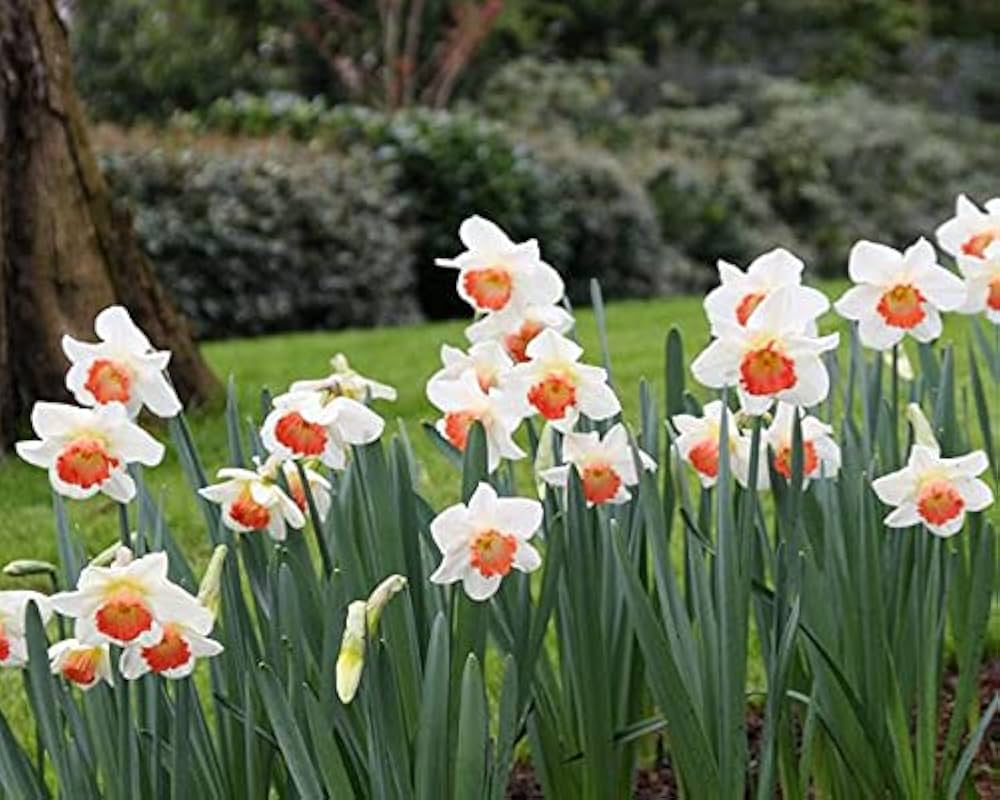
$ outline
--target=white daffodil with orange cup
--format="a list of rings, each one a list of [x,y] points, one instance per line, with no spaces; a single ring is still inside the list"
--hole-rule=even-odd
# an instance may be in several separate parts
[[[287,460],[281,463],[281,468],[288,487],[288,494],[304,514],[309,514],[308,499],[305,488],[307,486],[312,497],[320,522],[325,521],[332,505],[332,485],[329,480],[312,467],[308,461],[298,462]],[[304,486],[299,470],[300,465],[307,481]],[[268,461],[274,459],[273,455]]]
[[[246,533],[258,530],[267,531],[275,541],[284,541],[287,537],[287,527],[302,529],[305,525],[305,515],[295,499],[288,496],[278,483],[272,464],[266,463],[255,470],[240,468],[222,468],[216,475],[224,481],[200,488],[198,493],[207,500],[222,506],[222,522],[230,529],[239,533]]]
[[[535,500],[517,497],[499,497],[493,487],[486,483],[480,483],[467,504],[456,504],[439,513],[430,524],[432,537],[442,555],[442,561],[430,578],[433,583],[448,584],[461,581],[465,592],[472,600],[481,601],[488,599],[497,591],[503,578],[514,569],[527,573],[533,572],[542,564],[538,551],[528,542],[542,524],[543,512],[541,503]]]
[[[711,319],[714,340],[697,356],[691,366],[692,373],[699,382],[710,388],[736,387],[742,409],[749,415],[759,415],[767,411],[776,400],[806,407],[819,403],[828,396],[830,379],[821,357],[823,353],[836,348],[839,342],[838,333],[820,337],[813,334],[815,319],[824,310],[802,287],[786,286],[772,292],[756,306],[743,326],[734,320]]]
[[[492,341],[499,342],[510,357],[516,364],[528,361],[527,346],[542,331],[550,328],[561,334],[565,334],[570,331],[574,323],[572,315],[559,305],[546,306],[530,306],[523,309],[509,308],[499,312],[487,314],[466,328],[465,335],[473,343]]]
[[[543,470],[539,475],[546,483],[558,487],[567,487],[572,468],[578,472],[588,506],[626,503],[631,497],[628,487],[636,485],[639,481],[639,473],[635,466],[637,457],[643,470],[656,470],[656,460],[640,449],[633,451],[625,426],[619,423],[613,426],[602,436],[597,432],[567,432],[562,439],[562,452],[563,464]]]
[[[762,440],[773,452],[772,463],[775,471],[787,479],[792,478],[792,451],[795,416],[800,415],[803,461],[803,486],[813,479],[835,477],[839,470],[841,462],[841,451],[832,435],[833,428],[812,415],[804,414],[797,407],[784,403],[779,403],[770,426],[763,433]]]
[[[32,429],[41,439],[18,442],[15,447],[18,455],[28,463],[48,470],[51,486],[59,494],[72,499],[86,499],[100,492],[121,503],[127,503],[135,496],[136,487],[126,468],[130,462],[155,467],[162,459],[165,447],[130,419],[124,405],[114,402],[93,408],[82,408],[60,403],[36,402],[31,415]]]
[[[115,685],[109,646],[105,644],[87,644],[72,638],[57,642],[48,648],[48,654],[51,673],[60,676],[85,691],[89,691],[103,681],[110,686]]]
[[[988,459],[983,451],[975,451],[964,456],[949,458],[942,457],[936,445],[917,443],[912,447],[907,463],[901,470],[882,476],[873,482],[872,486],[880,501],[895,508],[884,520],[886,527],[899,528],[922,525],[935,536],[946,537],[954,535],[962,529],[966,513],[981,511],[993,504],[993,495],[988,485],[977,477],[989,468]]]
[[[25,626],[28,604],[34,602],[38,609],[43,626],[51,617],[52,611],[47,597],[37,592],[28,590],[9,590],[0,592],[0,667],[22,667],[27,664],[28,656]]]
[[[511,373],[509,388],[524,403],[523,416],[538,413],[565,432],[572,427],[580,413],[596,421],[607,419],[619,413],[621,409],[620,402],[608,383],[607,371],[603,368],[581,363],[582,347],[552,329],[546,329],[531,341],[527,348],[528,361],[515,366]]]
[[[764,299],[776,290],[786,287],[798,287],[800,291],[798,296],[805,304],[803,312],[815,317],[825,312],[829,307],[829,301],[823,293],[815,289],[800,285],[804,263],[792,253],[782,248],[776,248],[757,257],[744,272],[734,265],[721,259],[716,263],[721,284],[709,292],[704,301],[704,307],[710,320],[734,321],[745,326],[751,314]]]
[[[941,311],[956,311],[965,301],[966,288],[958,277],[938,264],[935,249],[926,239],[920,239],[902,253],[888,246],[868,241],[859,241],[852,248],[849,259],[849,276],[856,285],[846,291],[834,305],[837,312],[844,318],[858,322],[858,334],[862,345],[877,350],[886,350],[901,342],[907,334],[924,343],[935,340],[942,332]]]
[[[695,470],[703,487],[710,488],[717,484],[719,473],[722,416],[725,408],[721,400],[714,400],[704,405],[701,418],[687,413],[672,416],[670,422],[678,433],[674,443],[679,456]],[[740,431],[735,415],[726,408],[728,448],[731,472],[741,486],[748,487],[749,481],[751,440]],[[769,484],[767,470],[759,466],[757,489],[767,489]]]
[[[82,342],[66,334],[62,340],[62,349],[72,364],[66,376],[66,386],[81,405],[92,406],[118,402],[125,406],[130,416],[135,417],[143,406],[157,416],[167,418],[178,414],[182,407],[177,395],[165,374],[171,355],[169,351],[155,351],[144,333],[135,325],[126,309],[120,306],[111,306],[100,312],[95,319],[94,328],[100,341],[96,343]]]
[[[180,619],[193,626],[210,623],[213,617],[195,598],[168,578],[168,556],[160,551],[134,559],[129,548],[120,547],[110,567],[89,565],[81,571],[75,590],[55,593],[50,598],[51,607],[60,614],[75,619],[75,638],[85,645],[113,644],[121,647],[157,645],[164,634],[161,621]]]
[[[470,428],[477,421],[483,425],[486,436],[488,455],[488,468],[491,472],[498,467],[502,459],[519,460],[527,454],[513,441],[513,435],[523,419],[519,402],[509,391],[492,386],[485,391],[474,369],[469,369],[457,378],[434,378],[427,384],[426,391],[428,399],[444,415],[437,422],[435,427],[439,434],[458,450],[465,451]]]
[[[261,430],[261,440],[268,451],[282,459],[303,458],[315,458],[332,469],[341,470],[346,467],[349,446],[368,444],[378,439],[384,430],[384,419],[364,404],[354,399],[321,391],[291,391],[273,399],[273,408],[266,417]]]
[[[430,378],[431,383],[457,379],[467,371],[473,371],[484,393],[492,387],[499,387],[515,364],[501,344],[495,341],[484,341],[471,346],[467,352],[450,345],[442,345],[440,355],[443,367]]]
[[[460,225],[459,236],[466,250],[454,258],[440,258],[436,260],[437,266],[458,269],[457,289],[460,296],[478,312],[498,312],[508,308],[520,309],[537,305],[550,305],[560,300],[564,292],[564,284],[557,271],[542,260],[537,240],[515,243],[494,223],[480,216],[471,216]]]
[[[995,325],[1000,325],[1000,198],[993,198],[987,201],[982,210],[964,195],[957,197],[955,216],[938,227],[936,234],[940,247],[954,257],[965,282],[966,302],[958,309],[961,313],[972,314],[985,313],[989,321]]]

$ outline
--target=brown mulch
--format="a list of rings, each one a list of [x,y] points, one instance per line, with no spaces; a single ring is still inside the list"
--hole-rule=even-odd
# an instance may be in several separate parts
[[[995,784],[1000,765],[1000,717],[994,717],[974,761],[972,771],[978,796],[987,800],[1000,800],[1000,795]],[[633,800],[674,800],[679,797],[669,759],[664,754],[652,766],[636,771]],[[544,800],[544,796],[531,764],[519,761],[513,770],[507,792],[507,800]],[[980,712],[985,710],[996,693],[1000,691],[1000,659],[993,659],[984,666],[979,675]],[[750,750],[751,786],[755,777],[756,754],[760,749],[763,732],[763,716],[758,709],[749,709],[746,718],[748,745]],[[957,677],[953,674],[946,677],[941,716],[939,740],[943,742],[953,710],[953,696]]]

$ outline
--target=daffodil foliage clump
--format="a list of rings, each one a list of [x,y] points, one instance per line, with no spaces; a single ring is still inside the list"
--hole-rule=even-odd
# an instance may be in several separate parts
[[[990,342],[1000,318],[1000,199],[979,208],[964,197],[936,236],[949,261],[923,238],[902,252],[865,240],[849,252],[850,287],[833,308],[853,323],[847,343],[823,331],[831,300],[801,283],[803,263],[786,249],[763,254],[745,269],[720,261],[719,284],[704,300],[713,336],[692,361],[691,375],[713,397],[702,406],[686,389],[684,345],[676,329],[666,334],[664,386],[642,383],[637,424],[625,422],[606,345],[596,365],[577,343],[560,273],[544,261],[537,241],[513,242],[497,225],[475,215],[460,226],[461,251],[437,263],[456,274],[458,295],[475,310],[466,349],[445,345],[425,393],[442,415],[425,429],[454,466],[458,503],[438,510],[426,502],[405,429],[388,436],[382,414],[396,390],[360,374],[338,355],[328,378],[296,381],[279,397],[264,396],[260,420],[244,414],[229,393],[227,463],[204,464],[167,375],[169,353],[157,351],[121,306],[103,310],[95,320],[96,343],[66,338],[67,387],[78,405],[38,402],[31,417],[36,439],[17,444],[20,458],[48,471],[61,564],[14,561],[8,575],[48,575],[52,591],[0,591],[0,666],[22,671],[36,730],[15,732],[0,713],[0,796],[7,798],[503,798],[516,753],[529,757],[548,798],[626,798],[644,741],[660,738],[685,797],[887,797],[971,797],[974,758],[1000,700],[980,709],[977,686],[995,577],[996,408],[1000,345]],[[201,576],[181,551],[142,476],[160,462],[165,448],[141,426],[144,413],[165,418],[215,554]],[[121,537],[100,555],[84,554],[67,527],[65,506],[102,494],[120,506]],[[955,350],[938,340],[949,312],[969,317],[969,385],[955,386]],[[751,628],[759,639],[766,683],[750,699],[747,688]],[[764,734],[750,757],[744,714],[760,698]],[[954,669],[953,713],[941,719],[944,671]],[[592,297],[603,342],[603,308],[596,284]],[[920,359],[911,364],[900,342],[913,338]]]

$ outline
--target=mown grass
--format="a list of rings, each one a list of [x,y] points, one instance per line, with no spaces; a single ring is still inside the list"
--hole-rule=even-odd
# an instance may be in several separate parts
[[[423,392],[427,378],[438,368],[441,343],[464,344],[464,322],[446,322],[373,330],[291,334],[206,343],[203,350],[211,366],[221,378],[234,377],[244,417],[259,423],[262,387],[279,393],[294,379],[326,375],[330,356],[344,351],[358,370],[398,388],[398,402],[377,404],[388,422],[387,436],[394,435],[398,425],[405,426],[422,468],[422,490],[437,508],[456,500],[460,478],[421,429],[421,422],[436,417]],[[626,421],[637,420],[639,380],[646,378],[662,393],[664,337],[672,325],[683,332],[686,359],[689,363],[706,341],[708,333],[700,298],[675,298],[611,303],[606,310],[613,381],[622,399]],[[8,456],[0,464],[0,564],[15,558],[57,559],[48,482],[44,473]],[[170,446],[164,464],[144,474],[150,489],[161,496],[169,526],[196,564],[208,558],[209,546],[203,520]],[[72,528],[91,553],[98,552],[118,537],[118,512],[112,503],[97,498],[86,503],[69,503]],[[196,443],[209,473],[226,465],[226,435],[221,407],[194,410],[188,417]],[[957,386],[967,387],[967,320],[954,314],[947,316],[943,341],[956,343]],[[29,730],[16,674],[0,674],[0,708],[10,715],[21,733]],[[577,334],[591,363],[601,362],[594,315],[586,309],[577,312]],[[847,330],[843,322],[830,313],[823,321],[822,331]],[[760,685],[762,676],[755,656],[750,675],[751,685]],[[843,290],[842,282],[821,286],[833,298]],[[991,642],[1000,640],[1000,623],[991,625]],[[0,588],[11,588],[15,582],[0,576]],[[154,433],[166,441],[166,428],[153,426]],[[917,366],[916,350],[908,345],[911,362]],[[697,395],[708,396],[698,386],[688,385]],[[969,433],[978,444],[978,428]]]

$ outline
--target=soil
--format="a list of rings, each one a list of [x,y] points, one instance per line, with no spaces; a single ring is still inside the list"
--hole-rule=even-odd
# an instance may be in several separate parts
[[[972,771],[978,796],[986,800],[1000,800],[1000,793],[996,786],[997,773],[1000,769],[1000,715],[992,720],[973,764]],[[664,755],[653,766],[637,770],[632,800],[674,800],[679,797],[669,759]],[[512,773],[507,792],[507,800],[545,800],[542,790],[530,762],[517,762]],[[1000,659],[993,659],[984,666],[979,675],[980,710],[984,711],[1000,688]],[[763,733],[763,716],[758,709],[748,709],[746,721],[750,755],[751,787],[755,778],[755,767]],[[943,742],[953,710],[953,699],[956,677],[952,674],[946,678],[938,738]]]

